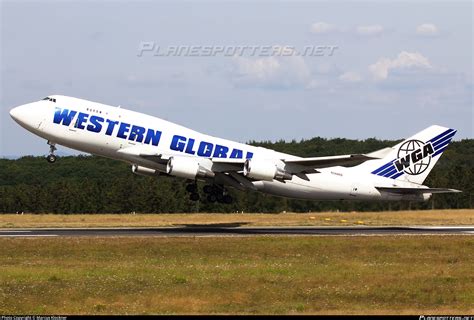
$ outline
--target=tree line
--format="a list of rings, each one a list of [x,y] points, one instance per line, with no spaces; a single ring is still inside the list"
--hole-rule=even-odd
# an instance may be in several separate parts
[[[474,193],[474,139],[467,139],[453,142],[444,153],[424,183],[432,187],[447,187],[463,190],[462,194],[437,194],[429,202],[312,201],[281,198],[250,191],[239,191],[228,188],[235,201],[230,205],[190,201],[185,188],[187,183],[184,179],[161,176],[157,178],[138,176],[132,173],[129,165],[119,161],[93,156],[72,156],[62,157],[54,164],[48,164],[43,157],[26,156],[15,160],[0,159],[0,213],[28,212],[35,213],[169,213],[196,212],[299,212],[336,210],[343,211],[369,211],[442,208],[472,208],[472,197]],[[304,157],[322,156],[353,153],[366,153],[396,144],[400,141],[370,139],[362,140],[316,138],[298,141],[257,142],[253,140],[250,144]]]

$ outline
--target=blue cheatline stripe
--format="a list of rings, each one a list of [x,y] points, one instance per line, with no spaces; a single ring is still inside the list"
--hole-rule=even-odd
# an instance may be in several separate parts
[[[393,170],[394,168],[394,166],[391,166],[389,167],[381,172],[380,171],[377,175],[383,176],[387,173]]]
[[[391,166],[387,168],[381,172],[380,171],[377,175],[383,176],[387,173],[393,170],[394,168],[394,166]]]
[[[451,141],[451,139],[450,139],[446,141],[436,147],[435,146],[435,151],[436,151],[448,145]]]
[[[456,132],[451,132],[453,133],[449,134],[441,139],[440,139],[434,143],[433,142],[433,147],[436,149],[439,145],[443,144],[446,140],[451,140],[453,136],[454,136]]]
[[[392,164],[394,160],[393,160],[388,163],[377,169],[372,172],[374,174],[376,174],[383,170]]]
[[[433,142],[437,140],[442,137],[444,137],[444,135],[448,134],[453,131],[454,131],[453,129],[449,129],[440,134],[428,141],[429,142]]]
[[[387,177],[388,177],[392,175],[397,172],[398,172],[396,168],[393,168],[393,169],[382,176]]]
[[[395,179],[402,175],[403,174],[403,170],[402,172],[399,172],[389,178]]]
[[[445,147],[438,150],[432,155],[432,158],[436,157],[436,156],[441,154],[447,147],[446,145]]]

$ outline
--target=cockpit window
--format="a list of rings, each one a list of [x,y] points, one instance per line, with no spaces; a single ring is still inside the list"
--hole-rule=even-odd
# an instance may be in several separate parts
[[[46,97],[41,100],[44,100],[51,101],[55,103],[56,103],[56,99],[54,98],[48,97]]]

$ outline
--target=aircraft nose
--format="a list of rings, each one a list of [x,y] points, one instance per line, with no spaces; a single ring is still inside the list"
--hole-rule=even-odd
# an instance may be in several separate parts
[[[21,117],[20,113],[21,115],[21,107],[16,107],[12,109],[11,109],[9,113],[10,113],[11,118],[16,121],[19,121],[17,120]]]
[[[28,129],[31,128],[37,127],[38,121],[37,109],[33,103],[29,104],[21,105],[10,110],[10,115],[15,122],[24,127]]]
[[[20,124],[24,123],[28,116],[28,109],[30,109],[28,105],[21,105],[10,110],[10,115],[14,121],[15,119],[15,121]]]

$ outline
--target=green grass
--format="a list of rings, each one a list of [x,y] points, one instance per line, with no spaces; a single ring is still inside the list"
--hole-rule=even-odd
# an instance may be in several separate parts
[[[355,314],[402,313],[417,314],[446,313],[469,314],[474,312],[474,236],[306,237],[263,237],[225,237],[87,238],[0,238],[0,314],[194,314],[198,313],[241,314],[279,314],[350,313]]]

